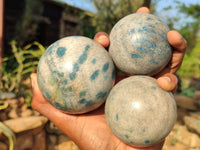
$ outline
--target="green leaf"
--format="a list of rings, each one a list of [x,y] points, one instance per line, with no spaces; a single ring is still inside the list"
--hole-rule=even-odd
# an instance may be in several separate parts
[[[15,135],[6,125],[1,122],[0,123],[0,132],[1,132],[8,138],[9,142],[9,150],[13,150],[14,148],[14,143],[16,139]]]
[[[6,109],[8,107],[8,103],[3,101],[0,101],[0,110]]]

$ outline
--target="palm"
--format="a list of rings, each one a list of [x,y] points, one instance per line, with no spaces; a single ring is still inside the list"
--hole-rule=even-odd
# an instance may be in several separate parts
[[[81,150],[114,150],[112,149],[119,150],[143,150],[141,149],[148,150],[159,150],[162,148],[163,142],[160,143],[152,147],[144,148],[134,148],[126,144],[121,141],[116,137],[114,135],[109,128],[106,122],[104,111],[104,106],[102,106],[98,109],[89,113],[85,114],[77,115],[71,115],[63,113],[48,103],[43,97],[38,87],[37,82],[37,75],[33,73],[31,77],[34,85],[33,90],[32,107],[39,112],[48,118],[61,130],[66,134],[73,140],[74,140]],[[156,78],[163,76],[171,77],[171,82],[162,82],[166,80],[164,79],[159,80],[159,85],[165,90],[169,91],[175,89],[176,83],[176,77],[172,73],[175,73],[179,68],[183,59],[187,44],[185,40],[181,36],[180,34],[174,31],[170,31],[168,34],[168,41],[174,48],[173,54],[170,63],[163,71],[156,75]],[[107,36],[102,39],[97,37],[100,35],[102,35],[102,33],[95,35],[94,39],[106,48],[109,44],[109,40]],[[116,76],[116,83],[122,79],[129,76],[128,75],[118,74]],[[136,12],[149,13],[149,10],[145,8],[141,8]],[[166,73],[171,73],[165,76],[164,74]]]
[[[99,149],[97,150],[113,149],[126,150],[130,149],[133,150],[137,150],[137,148],[134,148],[126,144],[121,141],[112,133],[107,124],[106,121],[104,110],[104,105],[102,106],[98,109],[94,111],[85,114],[77,115],[72,115],[66,114],[57,109],[48,103],[44,98],[39,90],[37,83],[35,83],[34,91],[32,92],[37,92],[37,95],[34,96],[32,102],[32,107],[38,111],[45,116],[46,116],[59,128],[73,140],[77,143],[82,150],[87,149],[93,150]],[[117,82],[126,77],[127,77],[127,75],[117,74],[116,76]],[[161,147],[163,143],[159,143],[161,144],[156,145],[157,147]],[[148,147],[150,148],[145,148],[150,150],[153,147]],[[36,74],[34,76],[36,82]]]

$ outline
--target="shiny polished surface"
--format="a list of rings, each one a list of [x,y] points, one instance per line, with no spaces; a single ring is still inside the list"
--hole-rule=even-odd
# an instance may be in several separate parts
[[[169,61],[171,57],[171,47],[168,42],[167,37],[167,33],[169,30],[166,24],[165,24],[159,19],[155,16],[151,14],[139,13],[135,13],[127,16],[118,21],[115,25],[111,31],[110,36],[110,43],[109,52],[111,55],[116,66],[123,72],[128,74],[141,75],[150,75],[155,74],[162,70],[166,66]]]
[[[115,71],[113,63],[111,58],[106,50],[102,46],[91,39],[81,36],[71,36],[59,40],[49,46],[42,56],[39,62],[38,67],[38,84],[41,91],[43,95],[47,101],[57,108],[65,112],[72,114],[79,114],[87,112],[95,109],[103,104],[113,84],[115,76]]]
[[[110,128],[115,135],[124,142],[130,145],[141,147],[151,146],[163,140],[169,133],[173,127],[176,120],[177,114],[177,110],[175,101],[173,96],[171,92],[167,92],[161,89],[157,84],[156,79],[146,76],[141,76],[132,76],[122,80],[113,87],[106,101],[105,108],[106,119]]]

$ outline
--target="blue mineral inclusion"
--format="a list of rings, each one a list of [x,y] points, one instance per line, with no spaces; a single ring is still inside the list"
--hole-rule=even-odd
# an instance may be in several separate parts
[[[124,136],[128,139],[130,137],[127,135]]]
[[[104,73],[105,72],[107,71],[109,67],[109,63],[108,62],[104,64],[102,69]]]
[[[156,59],[150,59],[149,61],[150,63],[158,65],[160,63],[157,61],[154,60]]]
[[[86,95],[86,91],[82,91],[80,94],[80,98],[81,97]]]
[[[85,106],[87,107],[90,106],[91,106],[95,103],[91,100],[90,100],[86,101],[86,102]]]
[[[97,99],[103,98],[101,99],[105,98],[106,94],[107,96],[107,92],[99,92],[96,96]]]
[[[68,87],[67,90],[70,92],[72,92],[72,87]]]
[[[173,95],[172,92],[168,92],[168,93],[172,99],[173,98],[175,97]]]
[[[78,63],[74,63],[73,66],[73,72],[77,72],[79,70],[79,66]]]
[[[135,29],[131,29],[130,33],[131,32],[133,34],[135,34]]]
[[[91,62],[92,64],[96,64],[97,59],[95,57]]]
[[[95,103],[91,100],[87,100],[84,98],[83,98],[79,100],[78,103],[83,104],[85,104],[86,107],[89,106],[93,105]]]
[[[104,78],[104,80],[107,80],[108,79],[108,75],[105,75]]]
[[[49,47],[47,51],[47,54],[52,54],[54,46],[53,45]]]
[[[65,105],[61,105],[60,103],[56,102],[55,101],[54,106],[58,109],[63,110],[67,109],[67,106]]]
[[[82,104],[86,103],[86,99],[82,98],[84,99],[82,99],[78,101],[81,105]]]
[[[62,72],[63,73],[56,73],[59,75],[57,76],[64,77],[64,73]]]
[[[139,56],[141,55],[131,53],[131,57],[134,58],[142,58],[142,56]]]
[[[152,28],[155,28],[155,26],[150,24],[148,26]]]
[[[137,47],[137,49],[142,53],[146,53],[150,50],[147,50],[141,46]]]
[[[71,79],[73,81],[76,77],[76,72],[73,72],[69,74],[70,81]]]
[[[87,57],[87,53],[83,53],[79,58],[79,63],[82,64],[86,61]]]
[[[144,142],[145,144],[149,144],[151,142],[149,140],[145,140]]]
[[[99,70],[95,70],[97,71],[94,71],[92,75],[90,77],[91,80],[95,80],[98,76],[99,74]]]
[[[114,81],[115,77],[115,69],[113,69],[112,74],[112,78]]]
[[[116,115],[116,119],[118,122],[119,119],[118,112]]]
[[[56,52],[59,57],[61,57],[65,54],[66,50],[66,48],[64,47],[59,47]]]
[[[65,85],[67,85],[68,82],[67,79],[64,79],[62,83]]]
[[[90,46],[91,45],[86,45],[86,46],[83,53],[79,58],[79,64],[82,64],[86,61],[87,57],[87,51],[89,50]]]
[[[150,87],[154,90],[158,89],[154,86]]]
[[[51,100],[51,96],[48,90],[45,90],[45,93],[49,100],[50,98]]]

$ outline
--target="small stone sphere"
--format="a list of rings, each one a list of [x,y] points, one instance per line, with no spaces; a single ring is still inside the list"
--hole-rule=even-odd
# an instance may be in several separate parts
[[[88,112],[93,110],[97,108],[104,103],[107,96],[109,92],[113,85],[115,76],[115,70],[114,65],[112,59],[107,51],[99,44],[93,40],[83,36],[70,36],[61,39],[55,42],[47,48],[40,59],[37,70],[38,78],[38,82],[39,88],[45,99],[51,104],[64,112],[71,114],[80,114]]]
[[[105,112],[106,118],[108,125],[113,133],[117,137],[122,141],[132,146],[139,147],[146,147],[151,146],[163,140],[169,134],[172,129],[177,117],[177,110],[176,103],[173,96],[171,92],[167,92],[160,88],[157,83],[156,79],[148,76],[136,75],[137,76],[132,76],[122,80],[115,85],[110,92],[107,98],[105,106]]]
[[[157,73],[161,71],[168,63],[171,57],[171,53],[172,49],[169,43],[168,44],[167,34],[169,30],[166,24],[158,18],[151,14],[139,13],[135,13],[127,16],[118,21],[112,29],[110,35],[110,43],[109,52],[114,62],[118,69],[125,73],[133,75],[152,75]]]

